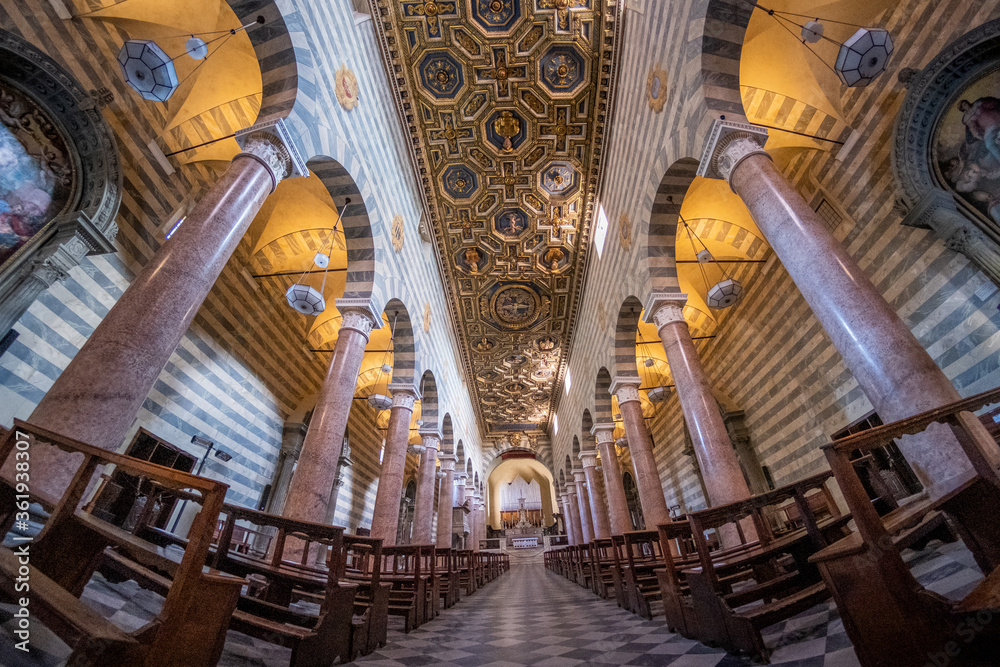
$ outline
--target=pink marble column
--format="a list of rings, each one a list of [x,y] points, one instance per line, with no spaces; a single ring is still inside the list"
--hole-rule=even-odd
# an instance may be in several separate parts
[[[434,492],[437,469],[437,457],[440,440],[440,434],[425,432],[421,435],[423,448],[417,473],[417,481],[416,496],[414,505],[413,544],[435,544],[436,535],[432,532],[434,512]]]
[[[587,485],[591,514],[594,521],[594,537],[598,539],[605,539],[611,536],[610,522],[607,508],[603,501],[600,486],[599,477],[597,471],[597,452],[587,450],[580,453],[579,457],[582,463]]]
[[[639,493],[646,530],[655,530],[658,525],[669,522],[670,517],[654,457],[652,440],[646,427],[642,412],[638,390],[640,382],[638,377],[627,377],[617,376],[613,381],[610,391],[617,396],[633,463],[636,471],[636,485]]]
[[[591,502],[589,496],[589,491],[586,485],[586,473],[581,469],[574,469],[572,473],[574,478],[574,483],[578,504],[578,513],[580,517],[582,532],[582,543],[588,543],[594,539],[594,526],[590,508]]]
[[[473,477],[470,476],[466,481],[465,488],[465,503],[469,510],[467,515],[468,525],[468,533],[466,537],[466,549],[478,550],[478,545],[476,541],[475,489]]]
[[[568,543],[572,545],[578,544],[577,532],[575,532],[572,509],[568,492],[564,491],[560,494]]]
[[[457,458],[452,455],[443,455],[438,458],[442,475],[440,483],[437,530],[437,548],[451,548],[452,541],[454,494],[455,490],[454,477],[454,471]]]
[[[644,319],[655,323],[666,354],[668,363],[693,444],[694,451],[703,474],[709,497],[709,507],[746,499],[751,495],[709,381],[696,350],[683,314],[683,307],[687,299],[685,294],[654,294],[647,300]]]
[[[713,176],[722,176],[743,202],[871,402],[884,422],[891,422],[959,400],[959,394],[862,269],[770,159],[761,144],[762,130],[749,126],[735,126],[718,121],[706,156]],[[901,439],[900,448],[924,485],[971,472],[971,468],[958,442],[945,425],[934,431]],[[993,467],[1000,461],[1000,450],[994,452]]]
[[[381,318],[369,308],[342,308],[342,323],[329,369],[317,401],[283,510],[283,515],[292,519],[325,523],[328,516],[328,506],[337,471],[329,462],[336,462],[340,456],[356,385],[369,336],[376,324],[381,324]]]
[[[624,489],[622,472],[615,445],[613,433],[615,428],[614,424],[598,423],[592,427],[592,433],[595,437],[600,454],[604,485],[608,506],[608,516],[611,534],[616,536],[632,530],[631,518]]]
[[[29,422],[112,452],[120,446],[141,405],[266,198],[294,168],[287,149],[271,133],[263,132],[250,135],[244,142],[244,149],[169,239],[146,264],[32,412]],[[59,500],[77,467],[63,453],[41,444],[32,449],[32,491],[54,502]]]
[[[386,438],[373,513],[371,533],[373,537],[382,539],[384,545],[390,546],[395,545],[399,521],[399,511],[402,493],[411,417],[417,396],[416,390],[411,386],[389,385],[392,396],[392,405],[387,428]]]
[[[575,483],[567,483],[568,488],[567,495],[567,500],[569,507],[569,515],[572,522],[574,539],[574,544],[584,544],[585,542],[581,518],[579,510],[579,503],[575,489]]]

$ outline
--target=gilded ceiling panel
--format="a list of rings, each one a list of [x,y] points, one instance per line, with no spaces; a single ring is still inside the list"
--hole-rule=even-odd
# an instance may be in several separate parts
[[[562,378],[583,277],[614,76],[620,8],[603,0],[374,0],[380,37],[402,117],[412,138],[412,152],[425,194],[479,416],[487,433],[546,429]]]

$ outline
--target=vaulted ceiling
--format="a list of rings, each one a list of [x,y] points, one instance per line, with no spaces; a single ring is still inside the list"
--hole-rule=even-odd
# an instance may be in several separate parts
[[[402,117],[413,142],[411,146],[444,273],[475,405],[486,434],[547,429],[563,376],[585,269],[615,77],[616,37],[621,18],[612,11],[601,14],[601,0],[377,0],[380,37]]]

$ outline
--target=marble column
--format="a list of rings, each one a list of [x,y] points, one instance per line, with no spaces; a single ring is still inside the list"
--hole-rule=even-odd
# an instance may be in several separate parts
[[[646,529],[654,531],[659,524],[670,522],[670,518],[653,452],[653,444],[644,420],[638,390],[641,382],[638,377],[617,376],[613,380],[610,390],[617,398],[636,474],[636,484],[639,494]]]
[[[655,322],[665,353],[698,462],[703,473],[708,493],[708,506],[716,506],[746,499],[751,495],[709,380],[694,346],[688,325],[683,316],[683,308],[688,296],[681,294],[653,294],[647,301],[644,311],[646,322]]]
[[[438,458],[442,475],[440,482],[439,500],[437,514],[438,518],[437,529],[437,548],[452,548],[452,524],[455,486],[454,481],[454,471],[457,459],[454,455],[443,455]]]
[[[631,516],[629,511],[623,483],[623,475],[618,457],[613,434],[615,427],[612,423],[597,423],[592,428],[592,433],[595,437],[600,455],[605,491],[607,498],[609,523],[611,535],[619,535],[632,529]]]
[[[411,417],[418,392],[413,386],[389,384],[389,389],[392,394],[392,405],[389,418],[373,514],[371,536],[382,539],[385,546],[395,545],[398,528],[400,503],[403,491],[403,483]]]
[[[432,532],[435,507],[434,502],[434,493],[437,469],[437,457],[440,444],[440,434],[435,432],[421,432],[423,449],[417,473],[417,484],[414,508],[414,519],[412,543],[421,545],[432,544],[436,543],[436,535]]]
[[[603,502],[598,474],[596,469],[598,452],[587,450],[581,452],[579,456],[582,464],[589,493],[590,510],[594,521],[594,537],[598,539],[605,539],[612,536],[607,506]]]
[[[331,494],[337,475],[336,463],[340,457],[358,377],[371,331],[383,321],[371,308],[347,307],[338,302],[343,319],[331,362],[318,398],[282,514],[291,519],[321,523],[327,522]]]
[[[578,504],[578,512],[580,517],[582,532],[582,543],[588,543],[594,539],[594,525],[590,510],[591,502],[589,496],[589,491],[586,484],[586,473],[581,469],[574,469],[572,472],[574,479],[574,483]]]
[[[488,538],[488,520],[485,507],[486,507],[484,499],[477,499],[477,526],[479,533],[479,540],[484,540]]]
[[[470,548],[475,551],[479,551],[480,529],[481,520],[478,510],[479,499],[478,495],[478,491],[474,491],[470,499],[470,512],[469,516],[470,522],[470,527],[469,538],[472,544]]]
[[[575,483],[567,483],[567,498],[570,520],[572,523],[574,539],[573,544],[583,544],[585,543],[581,517],[579,510],[579,503],[575,487]]]
[[[281,514],[289,488],[294,470],[300,455],[307,430],[305,423],[291,422],[286,422],[283,428],[281,448],[279,452],[279,457],[272,480],[272,488],[266,511],[275,514]]]
[[[749,212],[843,358],[847,366],[884,422],[891,422],[959,400],[958,392],[861,268],[794,187],[776,167],[763,147],[767,132],[754,126],[717,121],[702,161],[700,173],[725,180],[746,205]],[[946,425],[921,434],[900,439],[900,447],[922,483],[928,484],[971,472],[971,467],[959,444]],[[1000,450],[994,450],[990,463],[995,470],[1000,460]]]
[[[119,448],[144,400],[266,198],[283,179],[297,173],[289,147],[271,132],[261,130],[242,138],[242,149],[225,172],[188,215],[170,239],[149,260],[54,383],[29,418],[30,423],[113,452]],[[77,469],[68,455],[41,444],[32,449],[32,491],[52,501],[58,501]]]
[[[568,491],[561,491],[560,495],[563,514],[563,519],[566,531],[567,540],[570,545],[578,544],[576,533],[575,534]]]

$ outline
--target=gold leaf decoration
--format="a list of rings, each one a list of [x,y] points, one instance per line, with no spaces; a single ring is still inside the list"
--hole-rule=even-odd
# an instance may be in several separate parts
[[[403,217],[398,214],[394,216],[392,222],[391,235],[393,248],[397,253],[401,251],[404,243],[405,230]]]
[[[647,81],[647,100],[651,110],[655,113],[659,113],[663,111],[667,99],[668,91],[667,73],[665,69],[658,65],[654,65],[650,71]]]
[[[423,319],[423,329],[425,333],[429,332],[431,321],[431,308],[429,302],[425,302],[424,312]]]
[[[358,82],[353,72],[343,63],[341,67],[335,74],[335,90],[338,101],[343,108],[347,111],[351,111],[358,103]]]

